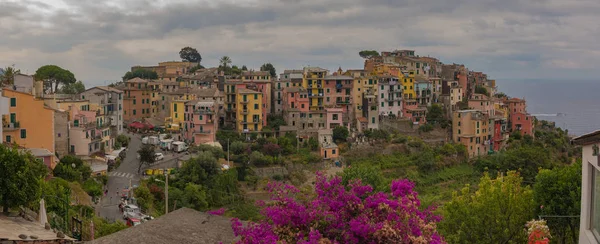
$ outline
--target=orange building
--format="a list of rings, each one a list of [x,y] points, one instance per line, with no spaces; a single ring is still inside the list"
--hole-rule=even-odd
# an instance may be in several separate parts
[[[452,126],[453,133],[452,134],[454,142],[465,145],[468,151],[469,157],[487,155],[488,151],[491,150],[490,143],[491,137],[494,131],[490,129],[490,122],[489,115],[479,110],[461,110],[453,113]]]
[[[123,113],[124,121],[131,122],[131,121],[140,120],[143,118],[151,117],[152,113],[151,96],[153,92],[152,86],[149,85],[149,81],[142,79],[138,78],[134,78],[125,82],[126,87],[121,89],[124,93],[123,104]]]
[[[15,143],[25,148],[38,148],[45,149],[53,153],[55,152],[54,121],[54,110],[46,106],[43,100],[37,99],[31,94],[4,88],[2,91],[2,96],[8,98],[10,101],[8,114],[2,114],[3,135],[2,142]]]

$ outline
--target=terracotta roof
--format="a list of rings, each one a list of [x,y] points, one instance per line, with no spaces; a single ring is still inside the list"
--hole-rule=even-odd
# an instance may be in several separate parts
[[[233,243],[236,239],[232,231],[230,219],[225,217],[212,215],[187,208],[182,208],[150,221],[141,224],[98,239],[90,242],[92,244],[120,244],[143,243],[165,244],[176,243]]]
[[[96,89],[94,88],[110,92],[122,93],[124,92],[120,90],[112,87],[106,86],[97,86],[86,90],[87,91],[91,90],[92,89]]]
[[[246,71],[248,72],[243,72],[242,75],[245,76],[270,76],[270,72],[268,71]]]
[[[262,94],[261,92],[255,91],[250,89],[242,88],[240,89],[238,89],[238,93],[243,94]]]
[[[217,96],[218,90],[217,88],[210,88],[206,89],[198,89],[193,92],[199,97],[213,97]]]
[[[325,80],[353,80],[354,78],[349,76],[337,75],[333,76],[335,75],[329,75],[324,77]]]
[[[138,77],[134,77],[136,78],[133,78],[129,80],[126,81],[126,83],[146,83],[150,81],[143,79],[142,79]]]

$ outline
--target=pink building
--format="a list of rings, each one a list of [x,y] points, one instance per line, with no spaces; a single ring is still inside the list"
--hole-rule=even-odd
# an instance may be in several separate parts
[[[413,124],[417,124],[421,125],[426,123],[426,111],[427,111],[425,107],[420,107],[415,99],[406,99],[401,101],[403,101],[402,112],[403,110],[403,117],[406,118],[410,119],[413,123]]]
[[[340,75],[331,75],[325,77],[324,89],[325,97],[324,105],[330,107],[339,107],[343,108],[344,114],[347,115],[352,110],[351,105],[352,101],[353,79],[352,77]]]
[[[491,116],[495,115],[494,110],[494,102],[485,95],[481,94],[473,94],[469,100],[468,101],[468,106],[470,109],[479,110]]]
[[[213,101],[204,101],[194,100],[185,103],[185,115],[184,113],[185,120],[184,134],[186,142],[197,144],[211,143],[216,141],[216,132],[218,129],[218,105]]]
[[[522,135],[527,135],[534,136],[533,130],[534,126],[534,117],[527,113],[526,108],[526,102],[524,99],[514,98],[505,101],[509,108],[509,119],[510,123],[511,131],[520,131]]]
[[[345,126],[343,122],[342,115],[343,117],[343,109],[341,108],[326,108],[327,117],[326,124],[326,129],[333,129],[338,126]]]
[[[284,89],[284,111],[291,109],[297,109],[301,112],[305,112],[305,113],[309,111],[309,100],[307,91],[303,88],[299,87],[289,87]]]

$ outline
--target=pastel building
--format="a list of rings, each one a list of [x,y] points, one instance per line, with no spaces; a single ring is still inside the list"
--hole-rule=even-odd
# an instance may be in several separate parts
[[[38,148],[45,149],[53,153],[55,152],[54,127],[54,114],[55,110],[45,105],[43,100],[37,99],[31,94],[4,88],[2,91],[2,96],[8,99],[8,113],[2,115],[2,137],[2,141],[8,143],[15,143],[22,147],[29,148]]]
[[[339,150],[338,146],[334,143],[332,136],[333,136],[333,131],[330,129],[321,129],[319,130],[318,131],[318,137],[320,148],[320,154],[323,159],[330,160],[334,160],[338,158],[339,158]]]
[[[523,135],[527,135],[534,136],[533,130],[534,124],[534,117],[527,113],[526,108],[526,101],[523,99],[516,98],[512,98],[504,102],[508,104],[509,118],[510,123],[511,131],[519,131]]]
[[[185,103],[185,125],[183,129],[184,133],[184,137],[187,142],[197,144],[212,143],[216,141],[216,133],[218,129],[218,106],[216,101],[207,101],[193,100]]]
[[[152,105],[150,100],[152,95],[154,92],[152,87],[149,81],[138,78],[134,78],[125,82],[126,87],[121,89],[123,92],[123,116],[124,120],[129,122],[134,121],[138,121],[144,118],[148,118],[152,116],[151,108],[152,110]]]
[[[493,131],[489,131],[489,122],[490,124],[489,116],[481,111],[477,110],[460,110],[453,113],[452,122],[452,126],[453,134],[452,132],[453,141],[464,145],[467,149],[469,157],[487,155],[490,148],[490,142]]]
[[[494,110],[494,103],[490,98],[483,94],[473,94],[469,100],[468,101],[468,107],[471,109],[479,110],[491,116],[495,115]]]
[[[385,76],[380,78],[379,84],[378,95],[380,103],[379,110],[380,115],[388,117],[395,117],[399,118],[402,117],[402,86],[399,78],[394,76]]]
[[[600,157],[600,130],[597,131],[574,138],[571,143],[582,146],[582,163],[581,202],[580,211],[579,244],[593,244],[600,243]]]
[[[432,90],[432,85],[430,81],[422,79],[418,79],[414,82],[414,86],[416,97],[417,102],[419,105],[426,106],[430,106],[431,104]]]
[[[70,124],[69,132],[70,144],[69,153],[79,156],[88,156],[94,153],[104,151],[110,151],[114,144],[114,139],[111,139],[110,134],[110,130],[105,122],[105,118],[102,116],[97,116],[96,111],[80,111],[76,108],[70,111],[73,115],[73,120],[69,122]]]
[[[237,120],[236,125],[237,130],[241,132],[258,132],[262,131],[263,125],[265,123],[263,115],[263,108],[262,104],[263,102],[262,93],[257,91],[243,88],[237,90],[236,97],[236,116]]]
[[[274,82],[272,92],[273,90],[272,101],[272,113],[279,115],[283,115],[283,110],[284,106],[283,104],[285,93],[283,89],[296,86],[300,87],[303,77],[303,70],[285,70],[284,73],[280,74],[280,79]]]
[[[241,79],[244,84],[246,84],[246,88],[260,92],[262,95],[262,102],[260,105],[262,108],[262,117],[266,119],[263,122],[263,126],[266,126],[267,121],[266,120],[268,114],[271,110],[272,98],[272,78],[269,71],[247,71],[242,74]]]
[[[326,108],[327,119],[326,122],[326,129],[334,129],[335,127],[342,126],[346,127],[348,125],[343,122],[342,116],[343,118],[343,109],[341,108]]]
[[[407,72],[402,72],[399,78],[402,82],[402,86],[403,98],[408,100],[409,99],[416,99],[416,92],[414,88],[415,77],[414,72],[415,71],[411,71]]]
[[[123,91],[111,87],[105,86],[99,86],[88,89],[79,94],[80,98],[94,104],[98,105],[102,115],[107,116],[110,120],[110,125],[113,129],[113,135],[118,135],[123,133],[124,118],[123,117]]]

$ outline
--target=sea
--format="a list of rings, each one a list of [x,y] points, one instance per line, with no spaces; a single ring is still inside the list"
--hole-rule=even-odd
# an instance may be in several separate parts
[[[600,82],[591,80],[577,80],[575,81],[563,80],[495,80],[499,91],[504,93],[511,97],[525,98],[527,105],[527,111],[541,120],[546,120],[555,122],[557,126],[568,130],[569,135],[578,136],[592,132],[596,130],[600,130],[600,107],[598,101],[598,92],[600,92]]]

